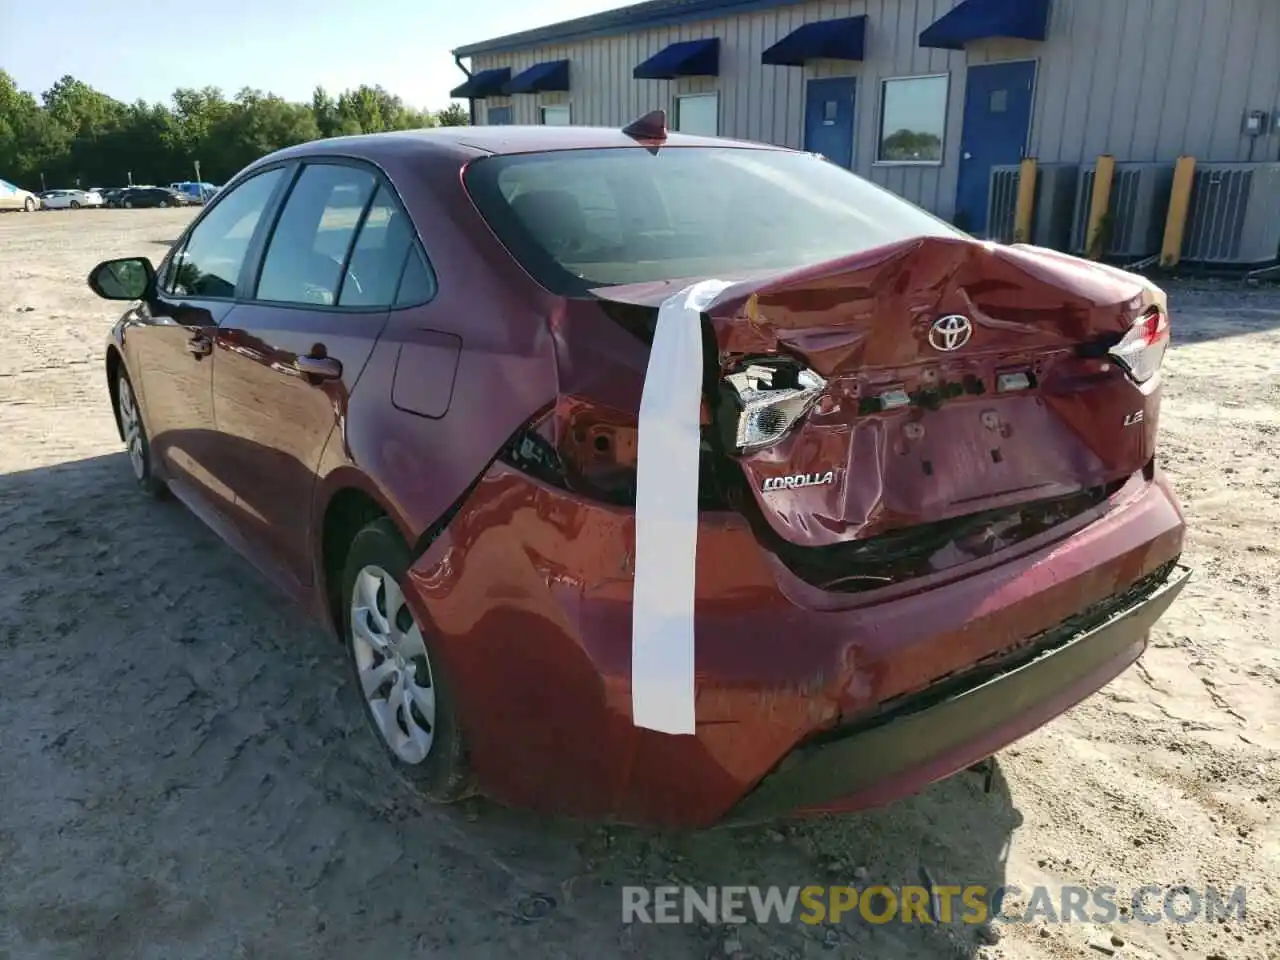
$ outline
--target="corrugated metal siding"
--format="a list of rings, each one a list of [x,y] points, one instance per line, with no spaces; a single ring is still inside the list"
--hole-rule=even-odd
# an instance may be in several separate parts
[[[1278,149],[1275,135],[1253,142],[1239,133],[1245,109],[1280,109],[1280,3],[1267,0],[1054,0],[1046,43],[995,40],[973,44],[964,53],[919,48],[919,34],[958,0],[822,0],[773,10],[474,59],[473,70],[510,65],[515,73],[538,62],[565,58],[571,60],[571,93],[495,99],[493,105],[513,105],[514,123],[538,123],[541,104],[569,102],[574,124],[619,126],[652,108],[673,109],[676,95],[717,90],[720,94],[720,134],[801,148],[803,136],[804,84],[808,77],[858,76],[854,154],[854,170],[945,217],[953,215],[967,65],[1030,58],[1040,64],[1029,151],[1043,161],[1086,162],[1105,152],[1124,160],[1170,160],[1185,152],[1206,160],[1274,159]],[[881,79],[932,73],[950,74],[949,113],[942,166],[899,166],[874,164]],[[761,65],[762,51],[806,21],[867,14],[866,62],[822,62],[801,68]],[[721,38],[721,77],[670,81],[632,80],[632,67],[672,42],[715,36]]]

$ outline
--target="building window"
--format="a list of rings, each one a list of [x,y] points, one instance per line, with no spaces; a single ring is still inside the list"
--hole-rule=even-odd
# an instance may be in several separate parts
[[[882,82],[877,163],[938,164],[942,163],[949,91],[949,76],[934,76],[888,79]]]
[[[487,121],[489,125],[509,125],[513,123],[511,106],[488,106],[486,113]]]
[[[679,96],[676,99],[676,128],[678,132],[704,136],[718,136],[718,92],[711,93]]]
[[[571,125],[570,108],[568,105],[550,105],[541,107],[541,121],[543,125]]]

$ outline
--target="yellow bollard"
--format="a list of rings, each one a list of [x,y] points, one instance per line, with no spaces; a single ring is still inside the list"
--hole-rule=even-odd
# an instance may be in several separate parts
[[[1027,158],[1021,162],[1018,192],[1016,202],[1013,238],[1013,243],[1030,243],[1034,212],[1035,192],[1037,173],[1037,159]]]
[[[1161,253],[1160,263],[1161,267],[1175,267],[1180,260],[1194,179],[1196,161],[1194,157],[1184,155],[1179,158],[1176,163]]]
[[[1101,259],[1103,254],[1103,240],[1101,233],[1103,221],[1108,212],[1115,167],[1115,158],[1110,155],[1100,155],[1096,161],[1094,182],[1086,236],[1085,255],[1091,259]]]

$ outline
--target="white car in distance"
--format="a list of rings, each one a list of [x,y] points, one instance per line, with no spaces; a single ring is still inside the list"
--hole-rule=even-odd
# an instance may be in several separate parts
[[[45,209],[71,209],[101,207],[104,203],[103,197],[97,191],[73,189],[60,189],[46,192],[40,196]]]

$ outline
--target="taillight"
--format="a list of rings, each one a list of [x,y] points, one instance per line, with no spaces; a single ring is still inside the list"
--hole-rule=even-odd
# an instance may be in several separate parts
[[[826,381],[816,373],[788,359],[769,358],[747,364],[744,368],[726,376],[721,399],[721,438],[725,447],[740,454],[768,447],[782,439],[808,411],[825,389]]]
[[[638,426],[635,416],[566,396],[548,413],[537,416],[508,442],[497,459],[543,482],[580,494],[598,502],[627,507],[635,506],[637,483]],[[704,510],[722,510],[730,503],[735,477],[714,451],[705,427],[700,468],[699,507]]]
[[[1141,316],[1119,342],[1109,350],[1109,355],[1121,365],[1137,383],[1145,383],[1154,377],[1160,370],[1170,339],[1170,330],[1168,316],[1165,310],[1158,306],[1152,306]]]

